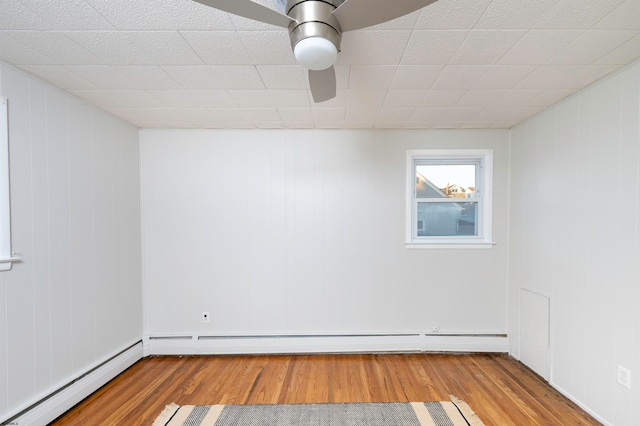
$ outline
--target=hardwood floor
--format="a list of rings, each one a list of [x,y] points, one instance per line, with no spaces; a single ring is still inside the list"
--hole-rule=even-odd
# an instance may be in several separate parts
[[[520,363],[504,355],[484,354],[463,355],[441,354],[367,354],[361,355],[212,356],[208,357],[150,357],[140,361],[53,423],[57,426],[68,425],[150,425],[165,406],[173,402],[181,405],[372,402],[442,401],[452,395],[465,400],[486,425],[594,425],[600,424]]]

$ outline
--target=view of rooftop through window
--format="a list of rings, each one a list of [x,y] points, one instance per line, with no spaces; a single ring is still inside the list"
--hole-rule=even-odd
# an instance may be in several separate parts
[[[431,194],[429,198],[436,196],[452,198],[470,198],[474,197],[476,186],[476,164],[431,164],[429,165],[416,165],[416,171],[418,175],[416,183],[418,192],[422,192],[421,183],[423,185],[428,182],[433,185],[432,190],[437,188],[441,193],[437,195]]]

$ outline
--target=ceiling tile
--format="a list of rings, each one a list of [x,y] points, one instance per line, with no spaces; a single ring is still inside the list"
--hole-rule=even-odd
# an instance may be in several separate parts
[[[195,65],[204,63],[200,56],[196,53],[182,35],[176,31],[139,31],[137,32],[124,32],[128,41],[142,52],[156,65]]]
[[[432,129],[436,122],[435,120],[432,121],[428,120],[420,121],[418,120],[412,121],[411,120],[406,122],[405,121],[403,129],[409,129],[407,130],[416,129]]]
[[[548,107],[557,103],[575,93],[575,90],[563,89],[549,89],[551,90],[546,90],[541,94],[533,99],[529,102],[528,106],[539,107]]]
[[[313,123],[313,114],[310,108],[278,108],[279,114],[283,121],[288,122],[309,122]]]
[[[128,80],[126,76],[121,73],[117,68],[105,65],[72,65],[65,67],[66,69],[97,87],[103,90],[126,89],[134,90],[140,88],[133,82]]]
[[[366,108],[351,108],[347,109],[346,114],[345,120],[348,122],[367,123],[365,127],[371,128],[375,123],[376,119],[378,115],[379,108]]]
[[[62,66],[56,65],[27,65],[22,67],[24,69],[30,73],[62,89],[69,90],[75,89],[80,90],[98,89],[98,87]]]
[[[119,108],[106,108],[105,110],[110,113],[127,121],[134,123],[139,122],[152,121],[151,117],[148,115],[144,109],[136,108]]]
[[[377,111],[377,115],[376,122],[403,122],[408,120],[412,115],[416,108],[382,108]]]
[[[307,89],[308,87],[306,81],[305,71],[300,65],[262,65],[257,67],[256,67],[262,81],[267,89]]]
[[[494,29],[512,29],[535,28],[544,12],[556,4],[559,0],[539,0],[535,1],[525,0],[493,0],[487,8],[482,16],[475,25],[475,28]]]
[[[229,90],[228,92],[240,108],[273,108],[274,106],[270,97],[266,90]]]
[[[228,14],[190,0],[157,0],[153,1],[135,0],[85,0],[115,27],[122,30],[235,30]]]
[[[310,103],[308,90],[268,90],[269,96],[270,96],[274,106],[277,108],[310,108]]]
[[[434,108],[418,107],[407,121],[418,122],[434,122],[438,120],[448,112],[450,108]]]
[[[94,85],[102,89],[107,90],[159,89],[177,89],[181,87],[167,74],[160,67],[150,66],[119,66],[115,67],[103,65],[72,65],[65,68]]]
[[[477,0],[473,1],[463,0],[449,0],[447,1],[438,1],[423,9],[417,21],[415,29],[420,30],[445,29],[466,29],[473,28],[474,25],[483,14],[491,0]]]
[[[504,56],[506,52],[510,50],[516,42],[520,40],[527,31],[522,30],[473,30],[468,35],[455,54],[451,59],[450,64],[466,64],[471,65],[494,64]]]
[[[596,0],[562,0],[542,12],[536,28],[559,29],[566,29],[573,28],[577,29],[586,28],[590,28],[606,16],[625,0],[612,0],[608,1]]]
[[[249,56],[238,34],[234,31],[183,31],[179,32],[191,48],[205,64],[212,65],[220,65],[224,64],[231,65],[253,65]]]
[[[312,112],[315,123],[321,125],[332,127],[334,125],[345,121],[345,108],[324,108],[322,109],[313,109]]]
[[[486,90],[491,89],[509,89],[513,87],[525,77],[538,67],[534,65],[495,65],[489,69],[483,77],[478,81],[474,87],[474,89],[482,89]]]
[[[245,122],[250,123],[250,120],[247,119],[244,113],[244,110],[239,108],[208,108],[208,111],[215,117],[219,120],[223,122]]]
[[[434,108],[453,107],[467,92],[467,90],[462,90],[454,89],[452,90],[429,90],[422,99],[419,105],[421,107],[436,107]]]
[[[513,89],[496,98],[492,105],[498,107],[507,107],[511,106],[516,107],[524,105],[531,105],[533,100],[537,98],[547,91],[543,89]]]
[[[516,85],[515,88],[520,89],[567,89],[572,88],[571,78],[585,67],[582,65],[573,65],[569,66],[555,65],[550,65],[548,66],[541,66]]]
[[[399,90],[406,89],[408,90],[413,89],[429,89],[436,80],[445,67],[443,66],[399,66],[396,71],[391,87],[393,89]]]
[[[377,120],[374,126],[374,129],[385,130],[390,130],[403,129],[405,126],[407,122],[406,121],[402,121],[394,122],[391,121]]]
[[[122,100],[114,95],[108,91],[102,90],[71,90],[68,92],[87,102],[100,108],[116,108],[122,105]]]
[[[638,58],[638,52],[640,52],[640,36],[636,36],[627,42],[612,51],[595,62],[597,64],[608,64],[623,65],[631,63]]]
[[[462,108],[477,107],[486,107],[495,103],[497,99],[498,99],[506,93],[506,90],[493,90],[470,90],[465,93],[455,105]]]
[[[228,92],[224,90],[150,90],[150,93],[162,102],[166,106],[172,108],[221,108],[228,107],[233,108],[238,106],[234,100]]]
[[[401,61],[402,65],[442,65],[447,64],[458,49],[468,34],[468,31],[449,30],[451,31],[414,31],[409,40]]]
[[[252,64],[259,65],[267,64],[272,65],[293,65],[297,63],[291,49],[291,45],[288,34],[286,30],[278,30],[276,31],[243,31],[238,33]]]
[[[599,30],[585,32],[580,37],[557,54],[546,63],[548,64],[563,65],[590,64],[601,58],[613,50],[619,47],[637,35],[638,31]]]
[[[245,108],[241,110],[243,114],[246,119],[252,122],[270,122],[281,121],[280,115],[278,113],[277,109],[273,108]]]
[[[172,108],[149,108],[144,110],[147,115],[153,120],[166,123],[177,123],[177,126],[182,127],[193,127],[193,123],[200,123],[204,121],[210,122],[215,119],[207,109],[201,108],[191,108],[187,109],[183,108],[176,109]]]
[[[140,90],[112,90],[108,92],[122,101],[121,105],[123,104],[133,108],[163,108],[167,106],[148,91]]]
[[[35,13],[16,0],[2,0],[0,3],[0,30],[48,30],[54,28],[48,23],[42,19]]]
[[[35,49],[22,43],[11,37],[9,31],[0,31],[0,58],[4,61],[19,66],[25,64],[37,64],[43,62],[42,54]]]
[[[150,65],[154,63],[147,55],[130,42],[126,33],[115,31],[65,31],[62,34],[74,41],[96,57],[100,59],[103,63],[108,63],[114,65]]]
[[[542,64],[546,62],[556,54],[578,38],[582,33],[582,31],[574,30],[531,30],[524,35],[502,58],[498,63],[501,64],[522,65],[533,64]]]
[[[352,31],[343,34],[341,51],[335,64],[365,64],[388,65],[395,65],[399,64],[412,31],[390,31],[368,30],[366,31]]]
[[[453,108],[449,110],[442,116],[440,120],[447,122],[464,122],[472,120],[476,116],[480,113],[483,109],[479,107],[459,107],[457,108]],[[458,124],[454,128],[459,126]]]
[[[107,30],[114,29],[114,26],[84,0],[61,1],[23,0],[19,0],[22,4],[38,15],[44,20],[59,30]]]
[[[393,81],[397,67],[395,66],[367,66],[353,65],[350,72],[349,89],[366,89],[370,88],[383,89],[388,89]]]
[[[13,31],[10,36],[20,43],[29,47],[33,53],[37,54],[39,59],[29,64],[35,65],[57,65],[80,64],[101,64],[103,61],[60,32],[56,31]],[[22,62],[23,65],[28,62]]]
[[[228,66],[166,66],[162,67],[180,86],[186,89],[263,89],[264,85],[255,67],[251,66],[233,65]]]
[[[420,102],[424,96],[427,91],[425,90],[394,90],[388,90],[383,106],[385,108],[416,107]]]
[[[114,67],[118,74],[134,85],[134,88],[149,90],[150,89],[177,89],[181,86],[160,67],[156,66],[122,66]]]
[[[640,2],[637,0],[627,0],[593,27],[597,29],[616,29],[620,30],[623,29],[636,30],[640,28]]]
[[[433,85],[433,89],[470,89],[487,73],[491,66],[487,65],[451,65],[446,66]]]
[[[577,90],[587,86],[607,76],[619,68],[617,65],[588,65],[576,73],[570,76],[566,82],[566,87],[572,89]]]
[[[473,121],[509,122],[512,125],[520,122],[536,114],[542,110],[542,108],[534,107],[515,108],[511,107],[494,107],[485,109],[476,116]]]
[[[361,89],[357,90],[349,90],[348,94],[347,107],[352,108],[379,108],[383,105],[387,92],[386,90],[372,90]]]

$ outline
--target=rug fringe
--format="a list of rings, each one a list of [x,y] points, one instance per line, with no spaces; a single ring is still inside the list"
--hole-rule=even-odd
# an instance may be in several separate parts
[[[152,426],[164,426],[170,421],[175,412],[181,407],[175,403],[171,403],[170,405],[167,405],[153,423]]]
[[[463,415],[468,421],[470,426],[484,426],[484,424],[481,420],[469,406],[468,404],[452,395],[450,395],[451,402],[455,404]]]

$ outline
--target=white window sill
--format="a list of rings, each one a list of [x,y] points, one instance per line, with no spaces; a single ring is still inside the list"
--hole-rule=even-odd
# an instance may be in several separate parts
[[[13,262],[17,262],[20,261],[20,257],[12,257],[8,258],[0,258],[0,271],[7,271],[11,269],[12,265]]]
[[[405,243],[405,248],[410,249],[491,249],[497,243],[475,240],[457,241],[453,241],[433,240],[435,241],[421,242],[409,242]]]

